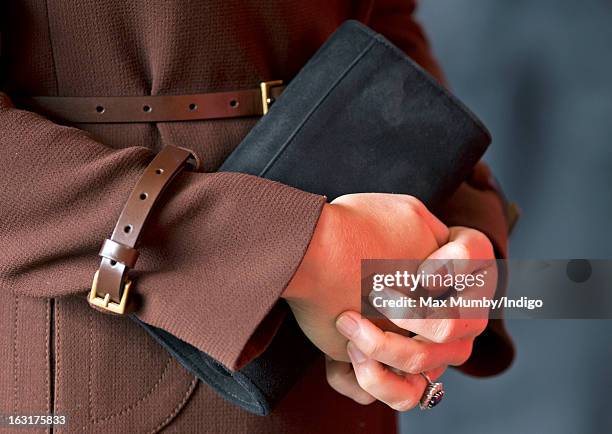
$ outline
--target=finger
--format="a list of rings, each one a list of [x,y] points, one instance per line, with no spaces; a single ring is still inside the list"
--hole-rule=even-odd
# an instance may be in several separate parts
[[[423,286],[432,289],[446,288],[441,284],[446,276],[459,274],[468,275],[493,266],[495,261],[492,243],[482,232],[470,228],[460,227],[450,227],[449,232],[449,241],[429,256],[420,265],[417,272],[426,275],[438,276],[443,278],[428,279]]]
[[[439,343],[446,343],[462,339],[474,338],[483,332],[488,323],[488,307],[426,307],[420,306],[418,301],[414,307],[400,303],[405,295],[388,288],[386,288],[374,295],[370,293],[370,304],[390,321],[398,327],[405,330],[424,337],[431,341]],[[464,297],[468,300],[475,297],[475,291]],[[385,304],[390,301],[396,304]]]
[[[444,344],[403,336],[399,334],[382,330],[367,319],[355,312],[346,312],[339,316],[337,323],[339,332],[346,337],[363,353],[369,358],[376,360],[406,373],[416,374],[442,366],[463,364],[471,355],[473,338],[457,340]],[[350,321],[357,325],[351,333],[346,325]]]
[[[414,407],[418,404],[427,384],[426,380],[420,375],[399,375],[379,362],[375,360],[367,358],[355,345],[349,342],[347,346],[347,350],[350,355],[356,377],[359,384],[367,393],[398,411],[406,411]],[[436,370],[435,375],[441,375],[441,373]]]
[[[449,318],[423,319],[390,319],[393,323],[402,328],[410,331],[418,335],[420,335],[433,342],[440,343],[449,343],[458,340],[462,340],[474,338],[482,333],[485,329],[488,323],[488,317],[481,317],[479,318],[469,318],[465,319]]]
[[[443,283],[449,275],[466,301],[493,297],[497,283],[497,268],[491,243],[485,235],[473,229],[461,227],[451,227],[449,233],[449,242],[433,253],[422,263],[417,273],[427,276],[433,274],[434,278],[424,279],[424,286],[434,291],[445,289]],[[436,307],[425,315],[419,310],[419,316],[407,310],[398,313],[396,308],[393,312],[380,311],[398,326],[436,342],[442,343],[477,336],[485,329],[488,319],[488,307]],[[461,275],[464,285],[460,288],[456,283]],[[428,319],[421,319],[426,315]]]
[[[331,387],[339,393],[363,405],[367,405],[377,400],[364,390],[361,387],[357,381],[352,365],[350,363],[344,362],[336,361],[326,356],[326,375],[328,383]]]

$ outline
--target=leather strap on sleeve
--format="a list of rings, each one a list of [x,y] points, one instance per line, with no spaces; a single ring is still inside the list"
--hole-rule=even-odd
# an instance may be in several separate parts
[[[99,253],[102,258],[99,270],[95,274],[88,300],[91,306],[97,309],[118,314],[125,314],[131,282],[127,277],[128,270],[134,267],[138,258],[137,243],[142,230],[156,202],[164,190],[181,170],[187,166],[197,169],[199,163],[196,156],[189,150],[173,146],[165,146],[154,158],[144,172],[131,193],[120,215],[110,239],[105,240]]]

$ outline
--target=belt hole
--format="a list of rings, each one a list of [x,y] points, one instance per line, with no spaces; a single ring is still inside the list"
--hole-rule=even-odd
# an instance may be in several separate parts
[[[132,225],[127,225],[123,228],[125,233],[128,234],[132,231]]]
[[[104,107],[99,105],[95,109],[97,113],[101,114],[105,112],[105,108]]]
[[[142,193],[141,193],[139,197],[141,201],[142,200],[146,200],[148,196],[149,195],[145,192],[144,192]]]
[[[113,268],[117,263],[117,261],[115,260],[110,260],[110,264]]]
[[[236,100],[231,100],[229,103],[231,107],[235,108],[239,106],[239,102]]]
[[[158,169],[157,168],[155,172],[157,175],[161,175],[164,171],[163,169],[159,168]]]
[[[198,104],[192,103],[190,104],[189,105],[189,109],[190,111],[194,111],[197,110],[198,106],[196,105]]]
[[[144,105],[143,107],[143,111],[148,113],[152,111],[152,107],[151,107],[148,105]]]

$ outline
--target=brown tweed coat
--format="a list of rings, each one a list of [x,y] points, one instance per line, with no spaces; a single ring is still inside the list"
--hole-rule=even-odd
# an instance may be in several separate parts
[[[110,232],[134,183],[155,152],[167,143],[194,149],[204,162],[204,172],[213,172],[258,120],[254,118],[165,123],[81,124],[76,128],[61,126],[34,113],[12,108],[5,99],[0,110],[0,414],[56,414],[68,416],[68,426],[55,426],[54,432],[299,433],[389,433],[395,430],[394,412],[378,404],[363,407],[337,394],[326,385],[321,364],[314,366],[270,417],[254,416],[224,401],[175,362],[132,321],[91,310],[84,297],[98,264],[97,250]],[[389,38],[441,80],[421,30],[412,17],[414,6],[411,0],[222,0],[10,0],[0,4],[0,27],[2,38],[1,90],[11,95],[104,96],[183,94],[254,88],[261,80],[282,79],[288,82],[333,30],[347,18],[359,19]],[[235,370],[264,348],[272,333],[259,325],[273,307],[305,252],[324,198],[278,184],[241,174],[184,173],[176,181],[143,239],[137,289],[144,302],[138,317],[186,340]],[[448,223],[475,227],[487,233],[502,255],[506,249],[506,225],[502,203],[485,171],[479,171],[455,194],[442,218]],[[474,375],[490,375],[507,367],[513,352],[500,322],[494,322],[477,342],[474,355],[462,369]]]

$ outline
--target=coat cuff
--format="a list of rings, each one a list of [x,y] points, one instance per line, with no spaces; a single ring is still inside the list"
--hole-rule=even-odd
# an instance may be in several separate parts
[[[284,305],[274,307],[304,256],[326,198],[270,181],[248,175],[233,173],[196,174],[184,173],[168,197],[168,204],[161,204],[159,215],[143,235],[138,292],[142,294],[143,304],[137,315],[142,321],[165,330],[209,355],[231,370],[239,369],[266,349],[283,319],[286,309]],[[163,228],[164,237],[160,237],[156,228]],[[204,184],[196,180],[206,177]],[[193,203],[202,205],[194,208]]]

